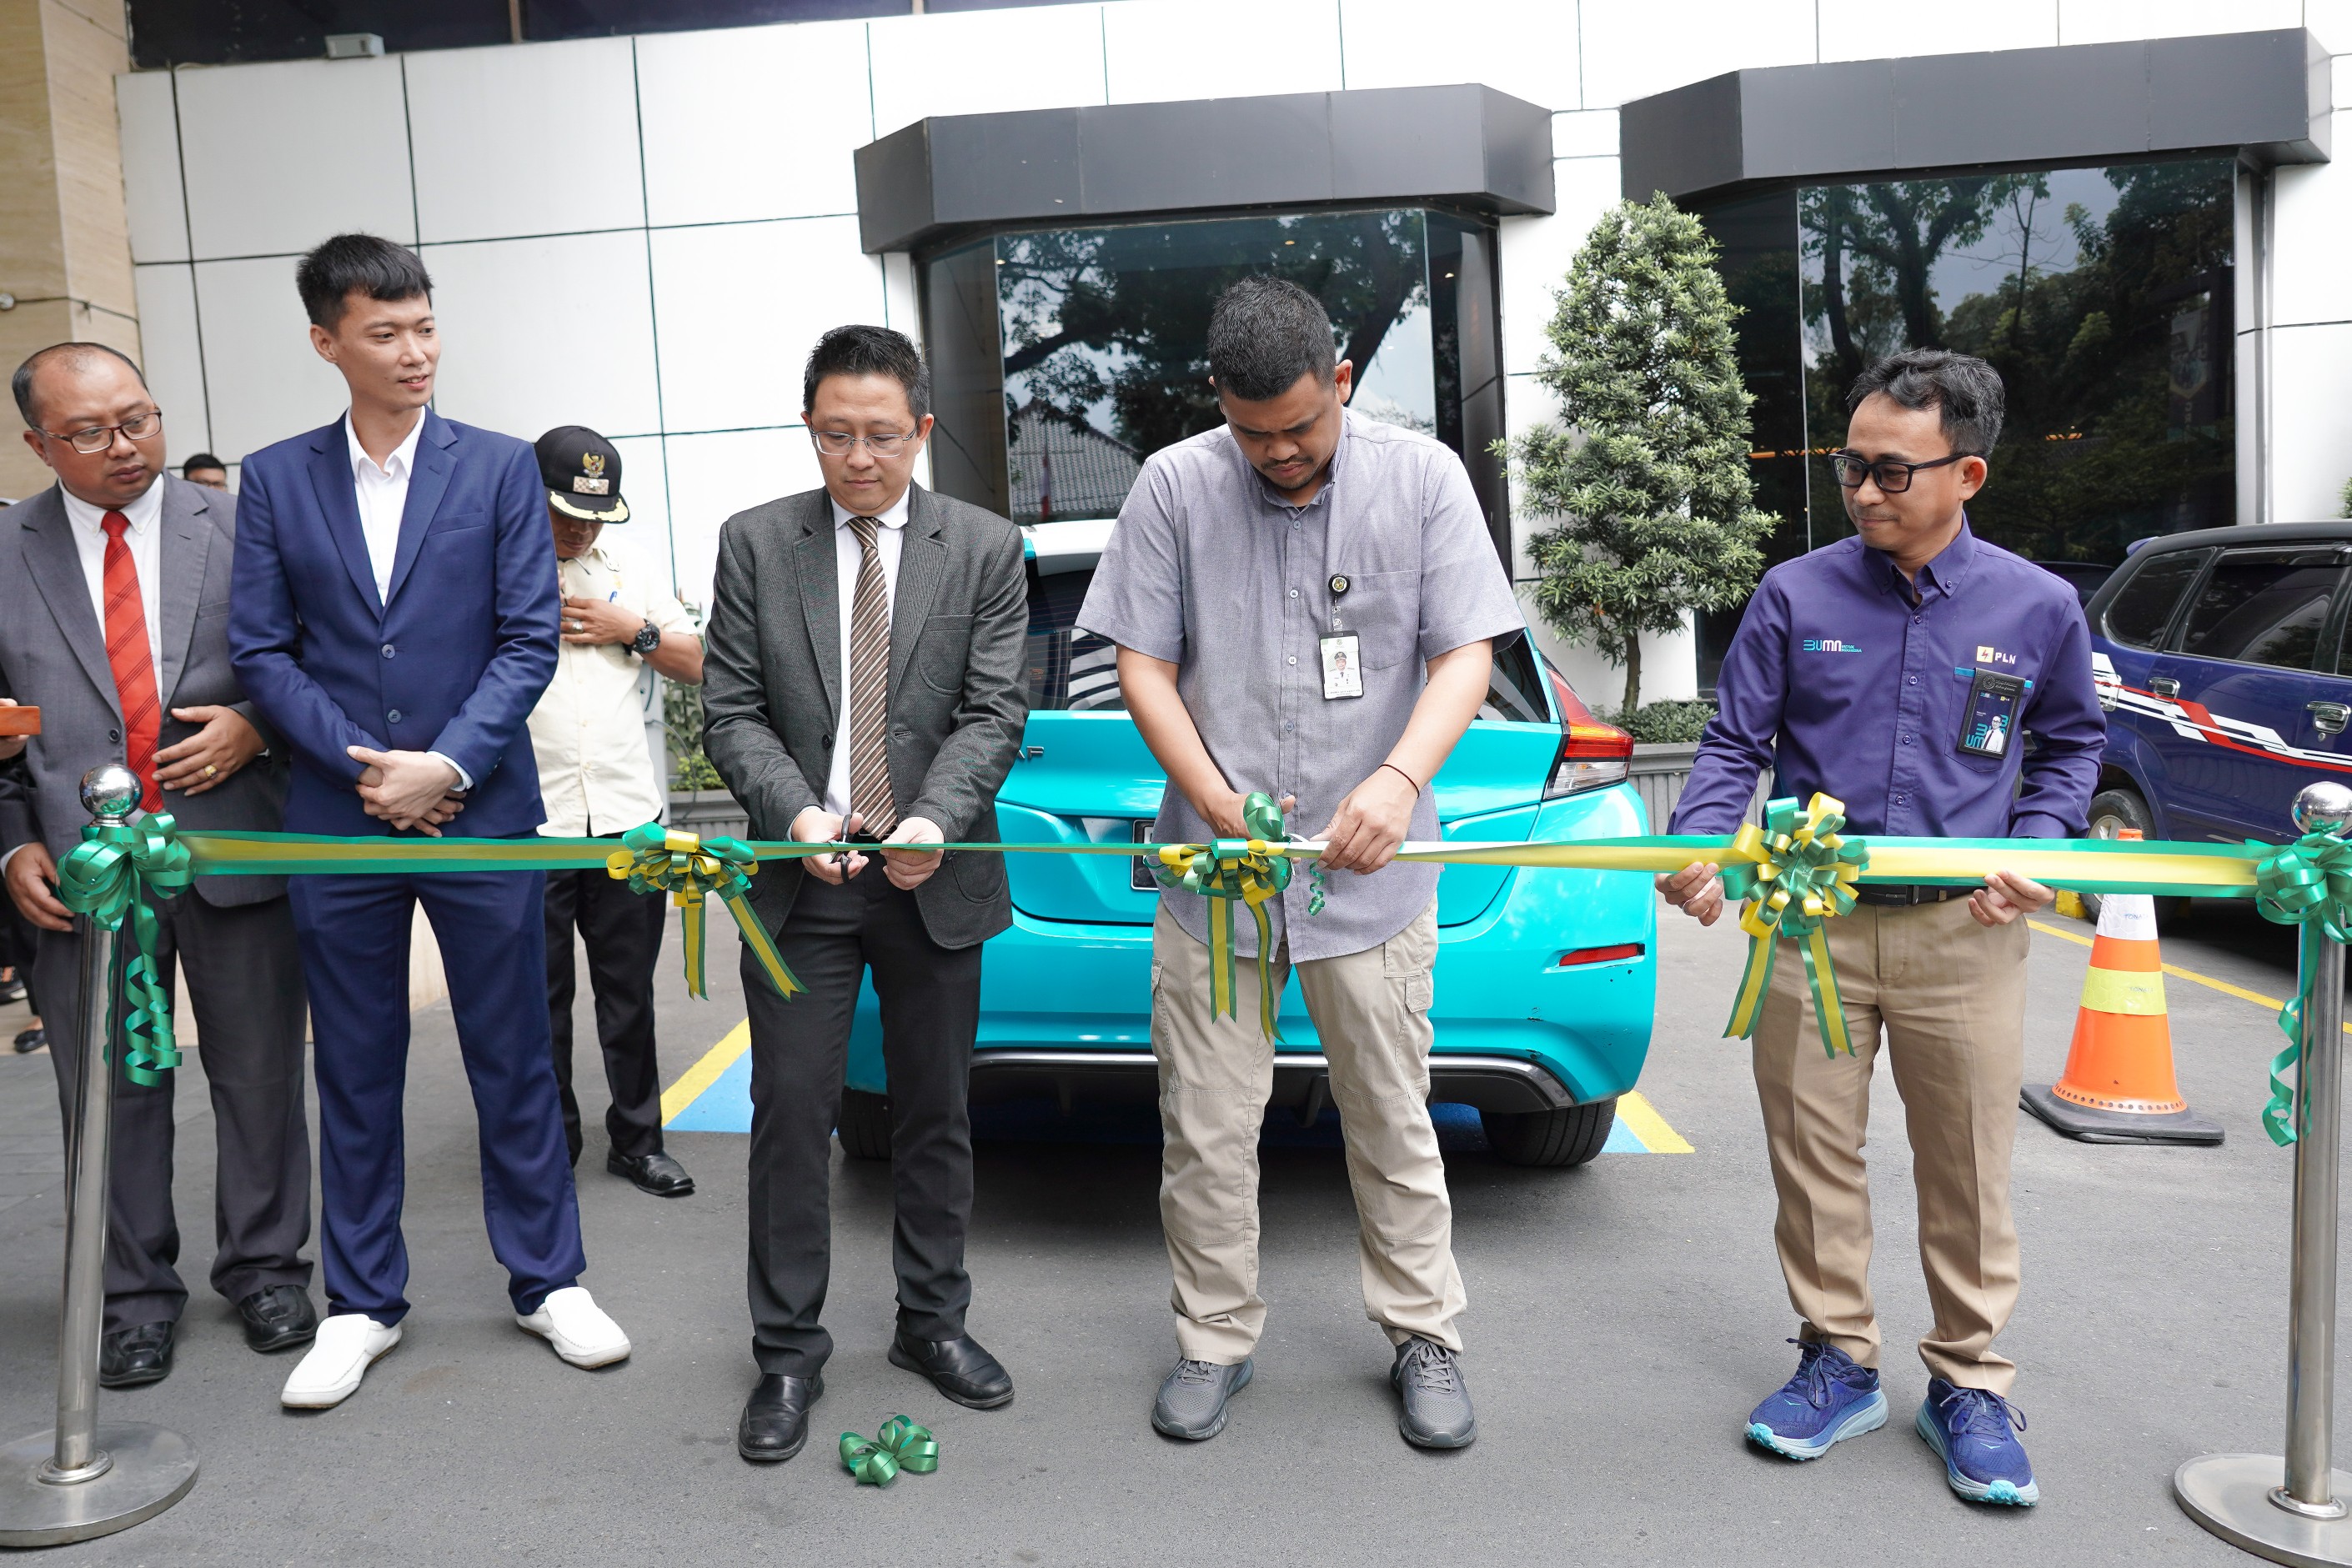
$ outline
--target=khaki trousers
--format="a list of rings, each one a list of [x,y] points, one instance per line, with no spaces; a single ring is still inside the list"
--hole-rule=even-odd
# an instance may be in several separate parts
[[[1451,1200],[1428,1108],[1431,976],[1437,943],[1433,904],[1401,934],[1371,950],[1298,964],[1300,987],[1329,1065],[1331,1093],[1342,1120],[1346,1163],[1358,1215],[1362,1291],[1368,1316],[1398,1345],[1416,1334],[1459,1351],[1455,1322],[1466,1302],[1451,1249]],[[1238,1018],[1210,1018],[1209,951],[1162,909],[1154,926],[1152,1046],[1159,1064],[1164,1144],[1160,1208],[1174,1283],[1171,1299],[1182,1357],[1231,1365],[1248,1358],[1262,1333],[1267,1307],[1258,1292],[1258,1139],[1273,1082],[1275,1050],[1261,1035],[1255,959],[1237,962]],[[1272,961],[1273,984],[1279,989],[1290,970],[1286,943]]]
[[[1798,944],[1781,941],[1754,1044],[1754,1067],[1779,1203],[1775,1238],[1791,1303],[1802,1321],[1801,1339],[1832,1343],[1865,1366],[1876,1367],[1882,1341],[1867,1276],[1874,1238],[1864,1155],[1870,1083],[1883,1035],[1905,1108],[1917,1193],[1919,1248],[1935,1322],[1918,1350],[1930,1372],[1956,1385],[2008,1394],[2015,1366],[1990,1348],[2014,1308],[2020,1283],[2019,1247],[2011,1205],[2011,1165],[2021,1081],[2025,965],[2031,936],[2022,918],[1996,929],[1979,926],[1960,899],[1916,907],[1862,906],[1827,925],[1855,1057],[1824,1055]]]

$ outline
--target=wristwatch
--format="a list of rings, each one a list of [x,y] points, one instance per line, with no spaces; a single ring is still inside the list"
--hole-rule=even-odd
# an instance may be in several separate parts
[[[641,656],[648,655],[658,648],[663,636],[658,626],[647,620],[642,626],[630,644],[633,651]]]

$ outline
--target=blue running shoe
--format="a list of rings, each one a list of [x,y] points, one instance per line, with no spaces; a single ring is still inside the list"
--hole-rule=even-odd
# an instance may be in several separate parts
[[[2027,1427],[2022,1413],[2002,1396],[1984,1390],[1957,1386],[1940,1378],[1932,1378],[1915,1424],[1919,1436],[1944,1459],[1951,1490],[1969,1500],[2013,1506],[2033,1506],[2040,1499],[2029,1460],[2015,1433]]]
[[[1786,1385],[1752,1411],[1747,1432],[1748,1438],[1774,1452],[1799,1461],[1818,1458],[1838,1441],[1874,1431],[1887,1421],[1888,1406],[1875,1370],[1864,1368],[1833,1345],[1791,1340],[1801,1347],[1799,1368]]]

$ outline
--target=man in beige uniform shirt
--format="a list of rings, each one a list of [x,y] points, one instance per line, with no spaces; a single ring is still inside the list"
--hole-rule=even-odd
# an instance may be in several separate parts
[[[546,812],[543,835],[614,837],[661,815],[666,797],[647,745],[640,670],[694,685],[702,681],[702,647],[679,601],[640,570],[627,570],[597,542],[604,527],[627,521],[619,453],[593,431],[573,425],[551,431],[535,444],[548,496],[563,607],[559,666],[529,721]],[[607,1169],[656,1197],[685,1197],[695,1190],[691,1176],[663,1149],[652,982],[666,925],[666,901],[634,894],[601,868],[549,873],[545,904],[547,969],[553,1057],[571,1158],[576,1166],[583,1146],[581,1118],[572,1082],[573,929],[584,941],[609,1092]]]

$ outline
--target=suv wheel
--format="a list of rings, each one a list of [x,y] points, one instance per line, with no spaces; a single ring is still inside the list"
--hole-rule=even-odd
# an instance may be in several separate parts
[[[887,1160],[890,1156],[890,1114],[887,1096],[845,1088],[837,1118],[837,1134],[845,1155],[849,1158]]]
[[[2137,792],[2126,787],[2104,790],[2094,797],[2088,808],[2089,837],[2104,839],[2116,838],[2123,830],[2136,830],[2146,839],[2158,837],[2151,809]],[[2173,923],[2186,915],[2189,902],[2186,897],[2166,896],[2153,900],[2159,926]],[[2085,893],[2081,895],[2088,917],[2095,924],[2103,903],[2101,894]]]
[[[1613,1124],[1617,1099],[1612,1098],[1546,1113],[1506,1113],[1482,1110],[1479,1117],[1491,1147],[1505,1163],[1521,1166],[1563,1168],[1585,1164],[1602,1150]]]

